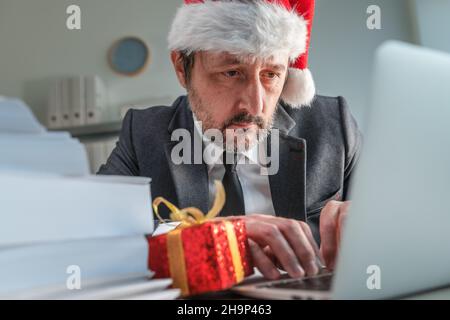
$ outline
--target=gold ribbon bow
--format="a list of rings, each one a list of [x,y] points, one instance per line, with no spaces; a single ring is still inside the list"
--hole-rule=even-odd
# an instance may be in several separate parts
[[[199,208],[191,207],[180,209],[173,204],[162,197],[156,198],[153,202],[153,209],[157,217],[163,223],[180,221],[180,225],[174,230],[167,234],[167,249],[170,273],[173,280],[173,286],[181,289],[182,295],[185,296],[189,295],[189,285],[187,279],[184,251],[181,236],[182,229],[195,225],[200,225],[218,216],[225,203],[225,191],[223,185],[220,181],[216,180],[215,182],[216,193],[212,208],[205,215]],[[224,220],[225,228],[235,273],[236,281],[239,282],[243,280],[244,276],[243,266],[236,235],[234,230],[234,226],[231,222]],[[166,220],[162,219],[159,213],[158,208],[162,202],[170,211],[170,220]]]
[[[225,203],[225,191],[223,185],[220,181],[216,180],[213,182],[215,183],[216,193],[213,205],[205,216],[202,211],[195,207],[191,207],[180,209],[162,197],[156,198],[153,202],[153,209],[160,222],[165,223],[168,221],[163,219],[159,214],[158,208],[161,203],[165,204],[171,212],[169,221],[181,221],[180,227],[182,228],[191,226],[195,224],[201,224],[218,216],[223,207]]]

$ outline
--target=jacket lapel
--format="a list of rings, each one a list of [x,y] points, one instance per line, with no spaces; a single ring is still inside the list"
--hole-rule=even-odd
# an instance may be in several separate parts
[[[281,106],[278,110],[274,125],[274,128],[279,129],[279,169],[277,174],[269,176],[269,180],[274,208],[277,216],[306,221],[305,193],[306,187],[306,140],[288,135],[295,126],[295,122]]]
[[[165,153],[170,172],[174,183],[179,206],[180,208],[191,207],[196,207],[204,212],[208,211],[209,196],[208,187],[208,177],[206,164],[202,161],[198,165],[194,160],[194,145],[200,143],[200,148],[202,148],[201,139],[194,131],[192,112],[189,107],[186,98],[182,99],[168,128],[170,136],[177,129],[184,129],[188,131],[191,142],[191,163],[174,164],[171,157],[172,150],[180,141],[172,141],[165,144]]]

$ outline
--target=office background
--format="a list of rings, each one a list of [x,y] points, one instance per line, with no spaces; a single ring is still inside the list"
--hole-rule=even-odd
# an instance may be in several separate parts
[[[171,21],[181,0],[0,0],[0,96],[16,97],[24,101],[0,98],[0,162],[0,298],[40,299],[113,299],[142,297],[145,285],[146,299],[175,299],[180,293],[176,290],[164,290],[160,283],[149,281],[147,236],[153,232],[153,219],[147,219],[151,205],[149,182],[146,178],[131,181],[111,177],[89,176],[88,172],[95,172],[114,147],[121,124],[120,117],[123,106],[169,104],[183,91],[178,84],[170,63],[166,39]],[[372,63],[376,48],[385,40],[396,39],[450,52],[450,0],[317,0],[317,9],[310,56],[310,65],[320,94],[345,96],[364,132],[370,91]],[[81,98],[96,96],[85,81],[71,81],[78,75],[97,75],[105,84],[108,99],[105,105],[110,119],[70,128],[65,124],[60,129],[69,130],[73,138],[65,132],[48,132],[34,120],[26,105],[30,107],[44,125],[48,121],[47,108],[55,79],[70,76],[70,85],[65,80],[59,93],[72,90],[69,99],[50,99],[51,105],[90,110]],[[399,187],[384,188],[384,194],[395,194],[394,198],[377,195],[379,206],[387,205],[403,221],[421,227],[420,219],[403,219],[401,210],[391,204],[400,203],[422,187],[445,200],[448,189],[444,187],[448,171],[444,170],[446,158],[434,155],[433,167],[439,168],[413,174],[415,184],[408,183],[415,161],[392,162],[393,156],[388,151],[385,164],[377,167],[400,173],[402,183],[411,184],[402,193],[389,192]],[[134,77],[120,76],[108,64],[107,53],[115,41],[124,36],[138,36],[147,43],[152,53],[151,62],[145,72]],[[427,246],[425,261],[432,265],[430,256],[445,262],[446,255],[434,255],[444,251],[416,232],[405,232],[406,250],[393,249],[399,257],[416,256],[416,271],[423,256],[415,254],[421,247]],[[437,150],[447,136],[443,135],[430,144],[418,142],[428,139],[421,130],[413,141],[403,147],[417,156],[416,145],[423,145],[422,150]],[[81,31],[71,31],[66,28],[66,8],[74,3],[81,7]],[[366,25],[367,9],[371,4],[381,7],[381,30],[369,30]],[[424,212],[434,212],[440,223],[437,230],[447,231],[445,210],[431,210],[426,192],[422,192]],[[442,292],[430,292],[418,298],[450,298],[449,289]],[[361,214],[365,224],[378,225],[387,215],[371,220]],[[432,152],[423,152],[419,158],[424,163],[433,156]],[[426,286],[428,268],[423,268],[425,276],[415,276]],[[429,132],[439,132],[446,123],[442,116],[439,126]],[[418,91],[409,90],[411,97],[425,98]],[[78,84],[85,92],[71,95]],[[410,283],[410,275],[399,279],[400,283]],[[81,289],[81,274],[83,290],[72,290],[77,281]],[[412,210],[403,210],[404,216],[409,218]],[[412,133],[417,122],[408,122]],[[407,163],[402,170],[397,170],[398,163]],[[411,64],[411,73],[420,74],[418,70]],[[80,280],[68,283],[77,273]],[[442,203],[431,200],[435,209]],[[399,152],[400,160],[410,154]],[[434,104],[442,110],[446,104]],[[382,129],[389,136],[388,125]],[[383,261],[372,258],[371,264]],[[138,274],[143,283],[135,282]],[[371,252],[364,252],[364,256],[371,257]],[[445,242],[435,238],[445,248]],[[88,165],[85,149],[90,157]]]
[[[36,1],[22,0],[0,0],[0,95],[22,98],[31,108],[39,119],[44,123],[50,77],[78,74],[97,74],[105,83],[109,100],[107,109],[111,119],[120,118],[120,108],[128,104],[169,104],[179,95],[184,93],[176,79],[170,63],[166,39],[172,19],[182,0],[131,0],[127,1],[113,0],[40,0]],[[420,44],[442,50],[450,51],[450,42],[447,34],[440,31],[450,29],[450,0],[318,0],[310,53],[310,66],[316,81],[319,95],[341,95],[345,97],[364,131],[364,117],[369,97],[372,62],[376,47],[385,40],[394,39]],[[138,36],[147,43],[151,51],[151,62],[145,72],[135,77],[126,77],[115,74],[108,65],[107,56],[108,49],[115,41],[124,36]],[[66,29],[66,7],[72,4],[80,5],[82,12],[82,29],[74,31]],[[369,30],[366,25],[367,9],[370,5],[378,5],[381,9],[382,30]]]

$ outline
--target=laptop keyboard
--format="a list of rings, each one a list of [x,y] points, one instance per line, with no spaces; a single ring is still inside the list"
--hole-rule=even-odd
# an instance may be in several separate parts
[[[312,277],[308,277],[299,279],[293,279],[281,280],[259,285],[258,288],[286,289],[299,290],[329,291],[331,289],[332,279],[332,273],[327,273]]]

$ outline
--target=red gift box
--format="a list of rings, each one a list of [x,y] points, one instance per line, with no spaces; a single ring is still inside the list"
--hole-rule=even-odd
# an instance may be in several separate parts
[[[253,269],[245,226],[245,222],[241,219],[234,219],[230,220],[210,220],[202,223],[180,228],[163,235],[148,238],[150,252],[148,266],[155,274],[155,278],[173,278],[173,287],[180,288],[183,296],[194,295],[209,292],[225,290],[231,287],[253,273]]]

